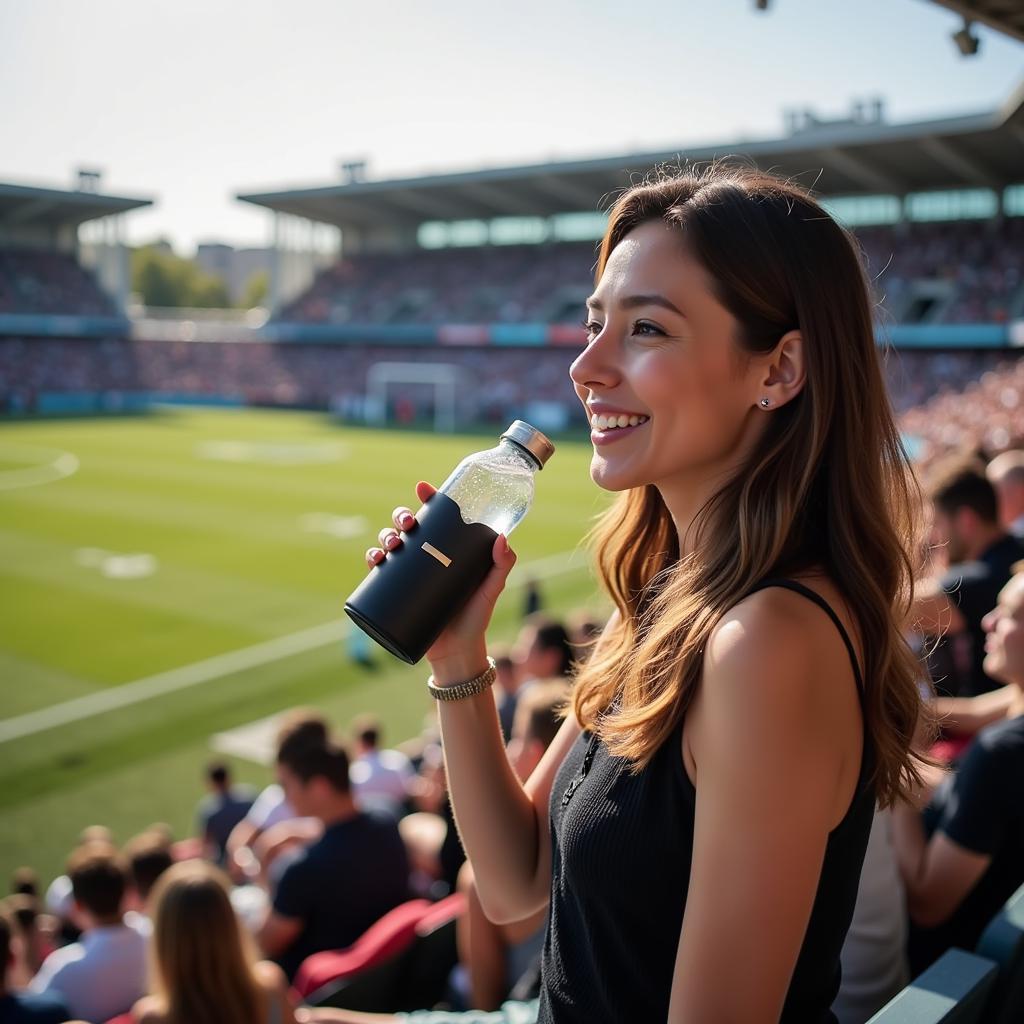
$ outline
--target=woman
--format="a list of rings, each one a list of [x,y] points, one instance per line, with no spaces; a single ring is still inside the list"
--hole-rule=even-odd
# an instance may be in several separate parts
[[[744,166],[717,164],[632,187],[615,202],[602,243],[586,319],[587,343],[569,373],[592,426],[592,480],[621,495],[592,532],[598,571],[616,609],[575,685],[573,712],[526,786],[519,784],[504,754],[488,682],[485,628],[516,557],[503,536],[494,542],[494,568],[474,597],[428,651],[455,813],[486,913],[496,922],[518,921],[550,903],[538,1020],[543,1022],[610,1021],[827,1021],[839,983],[839,953],[849,924],[875,803],[889,804],[919,779],[911,741],[920,708],[916,661],[900,633],[911,595],[920,496],[893,420],[874,339],[871,293],[855,241],[799,186]],[[400,507],[366,559],[374,565],[416,526],[411,511]],[[416,495],[426,502],[434,488],[420,482]]]
[[[248,936],[241,930],[228,896],[227,880],[220,870],[205,861],[193,860],[174,865],[161,876],[152,895],[154,929],[151,947],[153,994],[142,999],[133,1007],[133,1017],[141,1024],[295,1024],[286,978],[278,966],[268,962],[255,962]]]

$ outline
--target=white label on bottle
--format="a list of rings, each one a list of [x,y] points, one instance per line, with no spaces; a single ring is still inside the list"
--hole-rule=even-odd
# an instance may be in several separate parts
[[[439,561],[443,566],[447,567],[451,564],[452,559],[429,543],[425,542],[421,545],[422,549]]]

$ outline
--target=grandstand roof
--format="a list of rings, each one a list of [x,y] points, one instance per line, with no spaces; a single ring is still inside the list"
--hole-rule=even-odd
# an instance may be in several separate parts
[[[122,197],[86,191],[68,191],[4,183],[0,183],[0,228],[17,226],[50,227],[77,225],[90,220],[152,205],[152,199]]]
[[[1024,7],[1015,0],[933,0],[933,2],[964,16],[967,20],[976,21],[1024,42]]]
[[[630,183],[630,172],[644,172],[657,164],[741,154],[754,159],[758,165],[798,179],[824,195],[894,194],[967,187],[1001,188],[1024,179],[1024,81],[1002,106],[985,112],[900,124],[852,119],[824,122],[812,116],[786,137],[764,140],[737,140],[707,145],[690,145],[678,150],[627,154],[377,181],[360,181],[272,192],[238,194],[241,200],[280,212],[342,227],[414,227],[424,222],[512,216],[547,216],[559,213],[595,210],[602,198]]]

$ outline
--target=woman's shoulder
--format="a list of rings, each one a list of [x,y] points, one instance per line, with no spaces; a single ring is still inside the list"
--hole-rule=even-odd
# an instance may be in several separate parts
[[[785,587],[767,586],[741,597],[721,618],[710,633],[704,651],[702,688],[715,691],[704,696],[722,706],[737,701],[751,707],[757,706],[781,721],[797,711],[802,721],[808,713],[819,727],[827,721],[840,726],[858,699],[849,654],[835,625],[813,599]],[[855,625],[838,589],[826,577],[788,577],[810,589],[834,611],[852,643],[858,666],[862,664]],[[822,677],[836,680],[837,686],[821,686]],[[839,681],[849,678],[853,685],[849,689]]]
[[[708,640],[729,647],[745,638],[750,649],[774,637],[773,647],[777,652],[782,641],[795,646],[788,652],[795,657],[803,653],[819,658],[830,650],[845,659],[845,645],[838,647],[835,642],[845,634],[854,649],[858,667],[863,665],[859,626],[841,589],[831,577],[819,570],[771,579],[741,598],[724,614]],[[825,608],[831,611],[842,628],[841,633]],[[796,584],[797,590],[779,584],[785,582]]]

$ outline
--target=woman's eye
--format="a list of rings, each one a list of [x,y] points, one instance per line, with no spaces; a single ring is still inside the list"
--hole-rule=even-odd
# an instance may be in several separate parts
[[[582,319],[581,325],[589,336],[593,336],[600,332],[602,325],[593,321],[586,319]]]
[[[651,323],[644,321],[639,321],[634,324],[633,333],[639,333],[648,331],[652,331],[658,334],[664,333],[661,329]]]

